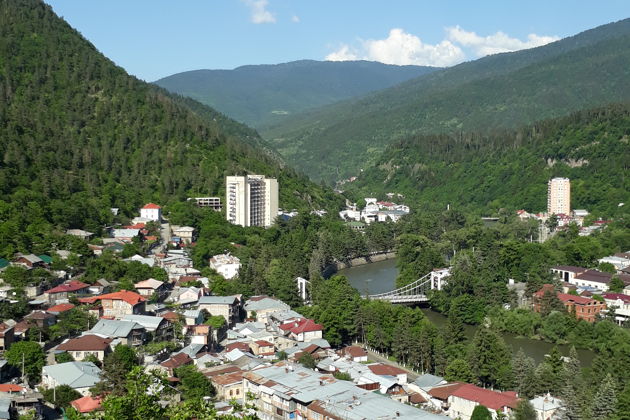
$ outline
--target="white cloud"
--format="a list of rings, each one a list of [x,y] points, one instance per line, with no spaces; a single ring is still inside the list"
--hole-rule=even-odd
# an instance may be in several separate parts
[[[423,43],[419,37],[405,32],[403,29],[393,28],[386,39],[378,40],[362,40],[360,49],[356,50],[345,44],[341,45],[339,49],[326,56],[326,60],[337,61],[356,60],[361,59],[382,62],[388,64],[409,65],[449,66],[465,60],[465,54],[460,48],[448,40],[444,40],[434,45]]]
[[[300,22],[300,18],[296,15],[293,15],[291,19],[291,21],[295,23],[299,23]]]
[[[276,19],[274,15],[265,8],[268,6],[268,0],[241,0],[250,8],[251,16],[251,22],[256,24],[269,23],[275,23]]]
[[[560,39],[558,36],[542,36],[535,34],[529,34],[526,41],[513,38],[501,31],[485,37],[477,35],[476,33],[467,31],[458,26],[446,28],[448,39],[453,42],[472,49],[475,54],[479,57],[498,53],[514,51],[541,46]]]

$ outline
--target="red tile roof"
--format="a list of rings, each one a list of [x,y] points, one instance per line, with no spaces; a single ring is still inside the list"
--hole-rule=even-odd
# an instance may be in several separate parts
[[[611,300],[615,300],[619,299],[625,303],[630,303],[630,295],[621,294],[617,293],[604,293],[602,296],[606,299]]]
[[[270,341],[263,340],[259,340],[255,342],[257,345],[267,347],[271,346],[272,348],[274,345],[275,344],[268,342]]]
[[[21,386],[16,384],[0,384],[0,392],[10,393],[15,392],[20,392],[25,389]]]
[[[71,402],[71,404],[75,409],[81,413],[86,413],[101,409],[102,398],[97,396],[93,398],[89,396],[85,396]]]
[[[433,397],[443,401],[447,400],[449,396],[453,394],[457,390],[461,387],[468,384],[457,382],[456,383],[452,383],[440,386],[437,386],[429,390],[428,393]]]
[[[175,312],[171,311],[170,311],[163,314],[162,317],[168,320],[168,321],[175,322],[179,321],[180,317],[180,315]]]
[[[409,400],[412,404],[422,404],[427,402],[427,401],[422,395],[418,393],[413,392],[408,396],[410,397]]]
[[[280,325],[280,328],[285,331],[289,331],[295,334],[299,334],[307,332],[319,331],[323,331],[323,325],[315,323],[312,319],[301,319],[300,320],[294,321]]]
[[[76,280],[72,280],[68,282],[46,291],[45,293],[49,294],[58,293],[69,292],[73,292],[84,289],[89,287],[89,285],[85,283]]]
[[[100,300],[122,300],[126,302],[131,305],[135,305],[139,303],[144,302],[146,299],[140,295],[134,292],[124,290],[118,292],[106,294],[88,298],[79,299],[80,302],[85,303],[93,303]]]
[[[47,312],[52,313],[60,313],[68,311],[74,308],[76,306],[75,305],[68,303],[65,303],[61,304],[55,305],[47,309]]]
[[[564,303],[567,302],[571,302],[571,301],[577,304],[581,304],[582,305],[591,303],[596,301],[587,297],[571,295],[571,294],[558,293],[557,295],[558,299]]]
[[[244,352],[250,352],[250,348],[248,344],[243,342],[235,342],[229,344],[225,347],[227,352],[229,352],[235,349],[238,349]]]
[[[162,208],[158,205],[153,203],[148,203],[142,208],[145,209],[160,209]]]
[[[342,350],[344,353],[349,355],[354,358],[367,356],[367,352],[362,348],[358,346],[348,346]]]
[[[399,368],[390,365],[382,364],[375,364],[373,365],[368,365],[368,367],[374,374],[378,375],[382,375],[395,376],[401,374],[406,374],[407,372]]]
[[[452,393],[452,396],[461,398],[467,400],[476,402],[488,408],[495,410],[499,410],[506,406],[514,409],[518,406],[519,401],[514,392],[499,392],[486,389],[470,384],[465,384]]]
[[[193,360],[185,353],[178,353],[167,360],[161,363],[161,366],[168,368],[177,368],[184,365],[192,363]]]
[[[73,339],[71,339],[57,347],[58,350],[71,351],[102,351],[106,349],[113,340],[110,338],[104,338],[99,336],[93,335],[86,335]]]

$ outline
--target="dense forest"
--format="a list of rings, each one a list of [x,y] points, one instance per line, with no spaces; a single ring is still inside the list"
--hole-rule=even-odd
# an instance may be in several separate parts
[[[392,144],[382,155],[375,166],[366,169],[355,183],[343,185],[358,196],[372,196],[383,197],[386,192],[404,193],[407,202],[423,206],[435,206],[443,208],[448,204],[456,207],[496,214],[502,209],[525,209],[531,212],[546,211],[547,180],[555,176],[571,178],[572,208],[583,208],[604,217],[620,214],[625,209],[618,204],[630,202],[630,179],[628,173],[630,166],[630,105],[620,104],[579,112],[567,117],[543,121],[515,130],[495,132],[491,134],[477,133],[465,133],[419,136]]]
[[[410,65],[402,66],[364,61],[348,61],[342,62],[301,60],[292,62],[272,65],[249,65],[230,70],[197,70],[175,74],[158,80],[154,83],[172,92],[190,97],[215,108],[235,119],[257,128],[274,124],[289,118],[294,114],[389,87],[416,77],[432,72],[438,68]]]
[[[122,216],[135,214],[141,205],[149,201],[166,204],[192,196],[222,195],[225,174],[258,173],[278,178],[280,185],[280,205],[286,208],[310,209],[337,205],[333,195],[287,167],[267,150],[256,132],[190,99],[179,97],[130,76],[106,58],[42,2],[34,0],[15,1],[1,0],[0,5],[0,221],[0,255],[9,256],[18,250],[29,252],[32,245],[42,241],[42,236],[56,229],[81,228],[96,232],[103,226],[114,221],[110,208],[120,208]]]
[[[626,19],[590,30],[541,47],[510,53],[492,55],[423,76],[359,99],[347,101],[287,119],[282,123],[263,131],[263,136],[273,144],[289,163],[300,167],[314,179],[336,180],[354,175],[374,162],[388,144],[412,135],[491,130],[517,127],[547,118],[563,116],[575,111],[629,100],[628,70],[630,61],[630,20]]]

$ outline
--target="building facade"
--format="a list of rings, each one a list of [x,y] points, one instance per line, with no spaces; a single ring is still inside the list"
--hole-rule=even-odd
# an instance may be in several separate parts
[[[549,215],[560,214],[569,215],[571,211],[570,206],[570,180],[567,178],[554,178],[548,181],[548,207],[547,211]]]
[[[254,226],[269,227],[274,223],[278,213],[278,184],[276,179],[269,178],[259,175],[248,175],[246,176],[230,176],[226,177],[226,215],[227,219],[230,223],[244,226]]]

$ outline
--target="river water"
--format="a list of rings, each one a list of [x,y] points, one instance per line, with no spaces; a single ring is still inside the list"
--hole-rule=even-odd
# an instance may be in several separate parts
[[[398,270],[395,259],[383,261],[354,267],[338,271],[338,274],[346,276],[353,287],[359,291],[361,295],[382,293],[395,289],[395,280],[398,274]],[[512,348],[515,353],[520,347],[530,357],[539,362],[550,352],[554,345],[546,342],[522,337],[518,337],[511,334],[504,333],[503,338]],[[447,317],[426,307],[421,307],[423,311],[429,320],[440,328],[445,327]],[[594,356],[593,352],[586,350],[578,350],[578,355],[583,366],[590,366]],[[470,337],[474,336],[477,326],[465,325],[466,334]],[[559,351],[568,356],[570,346],[558,345]]]

